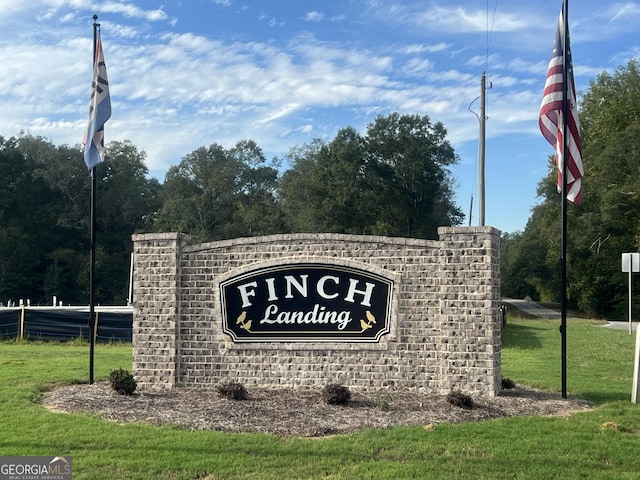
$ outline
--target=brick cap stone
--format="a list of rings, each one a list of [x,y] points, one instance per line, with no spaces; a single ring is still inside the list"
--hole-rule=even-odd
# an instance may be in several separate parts
[[[500,235],[501,231],[494,227],[490,226],[473,226],[469,227],[453,226],[444,226],[437,229],[439,235],[447,235],[470,234],[489,234]]]

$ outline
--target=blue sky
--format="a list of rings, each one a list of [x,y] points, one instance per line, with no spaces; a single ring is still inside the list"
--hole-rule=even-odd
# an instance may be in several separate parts
[[[461,163],[451,169],[456,181],[456,201],[468,217],[471,194],[475,197],[471,224],[477,224],[477,191],[478,123],[477,114],[481,74],[486,69],[491,88],[487,91],[486,158],[486,223],[507,232],[523,229],[537,200],[536,185],[546,172],[547,158],[553,151],[538,131],[537,116],[561,1],[489,0],[344,0],[340,1],[298,0],[122,0],[0,0],[0,136],[9,137],[25,132],[45,137],[55,144],[79,145],[86,127],[92,68],[92,14],[99,15],[114,114],[106,126],[106,140],[129,140],[146,153],[150,174],[162,182],[167,168],[198,147],[217,143],[229,148],[241,139],[254,139],[270,158],[317,138],[331,140],[339,129],[352,126],[363,133],[376,116],[394,112],[425,115],[444,124]],[[640,58],[640,1],[570,1],[570,26],[577,90],[586,91],[598,74]]]

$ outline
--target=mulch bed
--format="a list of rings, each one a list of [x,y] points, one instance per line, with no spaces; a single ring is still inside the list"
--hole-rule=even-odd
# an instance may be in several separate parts
[[[352,432],[364,429],[422,425],[428,428],[443,422],[479,421],[512,416],[543,415],[562,415],[589,409],[593,406],[585,400],[574,398],[562,399],[560,394],[549,393],[520,386],[507,390],[497,397],[473,397],[473,407],[469,409],[452,406],[444,396],[410,392],[393,392],[373,394],[352,391],[351,400],[345,406],[329,405],[323,402],[321,390],[307,390],[248,388],[249,399],[240,401],[223,398],[213,389],[194,389],[180,388],[158,393],[137,393],[131,396],[118,395],[106,381],[90,385],[70,385],[57,388],[44,394],[40,402],[50,410],[58,412],[95,414],[104,419],[120,423],[139,422],[158,426],[172,425],[195,430],[211,430],[229,432],[260,432],[282,436],[315,437]]]

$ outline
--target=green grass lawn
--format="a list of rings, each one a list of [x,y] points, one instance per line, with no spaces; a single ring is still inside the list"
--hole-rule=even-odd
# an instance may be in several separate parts
[[[319,439],[278,437],[262,434],[235,434],[186,430],[178,427],[155,427],[139,424],[120,425],[89,415],[73,415],[50,412],[35,402],[42,392],[59,384],[85,382],[88,377],[88,345],[41,343],[0,343],[0,455],[72,455],[74,479],[400,479],[404,478],[479,479],[509,478],[524,479],[634,479],[640,477],[640,408],[630,402],[635,338],[624,331],[605,329],[593,322],[569,320],[567,380],[569,395],[587,398],[597,405],[594,410],[565,417],[529,417],[507,418],[476,423],[438,424],[434,430],[412,427],[371,430]],[[510,318],[503,332],[503,375],[519,383],[553,391],[560,391],[560,337],[557,321]],[[131,369],[131,345],[97,345],[95,356],[96,379],[106,379],[110,371],[119,368]]]

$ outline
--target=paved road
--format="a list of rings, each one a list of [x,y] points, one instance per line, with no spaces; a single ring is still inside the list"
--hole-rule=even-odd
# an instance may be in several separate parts
[[[529,314],[541,317],[542,318],[557,319],[561,319],[561,311],[550,309],[536,302],[519,299],[503,298],[502,301],[511,305]],[[629,321],[609,321],[601,326],[603,327],[629,331]],[[632,323],[632,331],[636,331],[638,324],[637,320]],[[508,312],[507,314],[507,321],[508,319]]]
[[[503,302],[507,303],[529,314],[541,317],[542,318],[555,318],[560,319],[562,314],[558,311],[545,307],[537,302],[520,299],[502,298]]]

